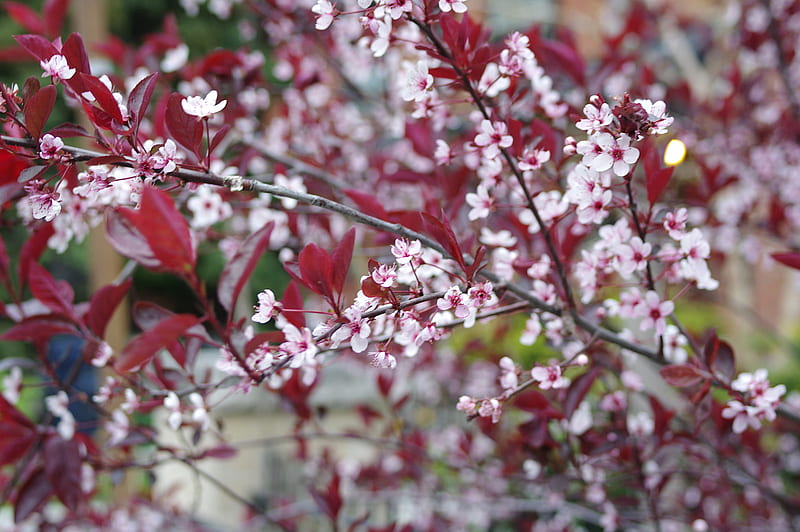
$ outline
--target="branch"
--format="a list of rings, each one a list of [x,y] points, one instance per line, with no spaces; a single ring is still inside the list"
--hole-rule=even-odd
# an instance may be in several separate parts
[[[398,223],[392,223],[364,213],[354,208],[318,195],[299,192],[282,187],[239,176],[224,176],[183,168],[179,168],[168,175],[186,182],[206,184],[228,188],[233,191],[249,191],[269,193],[275,196],[289,198],[325,210],[337,213],[363,225],[412,240],[418,240],[425,246],[437,251],[446,257],[452,258],[440,244],[431,238],[408,228]],[[569,315],[577,326],[594,336],[646,357],[652,360],[658,361],[658,353],[653,349],[628,341],[615,333],[591,322],[580,314],[573,306],[569,311]],[[545,303],[531,294],[527,289],[515,284],[507,283],[504,289],[527,303],[531,308],[559,316],[564,316],[562,309]],[[72,162],[83,162],[103,156],[104,154],[80,148],[65,145],[61,150],[74,156]],[[37,144],[31,139],[23,139],[0,135],[0,140],[7,145],[35,149]],[[496,285],[504,284],[503,280],[493,272],[482,270],[478,274]],[[121,166],[133,167],[132,162],[114,163]]]

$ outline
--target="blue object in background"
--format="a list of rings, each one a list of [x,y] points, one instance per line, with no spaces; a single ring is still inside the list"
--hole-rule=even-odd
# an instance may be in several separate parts
[[[84,362],[82,355],[85,341],[76,335],[60,334],[52,337],[47,346],[47,359],[53,367],[58,380],[69,385],[72,389],[85,393],[91,397],[97,390],[97,371],[95,367]],[[76,421],[76,430],[86,434],[94,433],[99,417],[97,411],[84,401],[74,400],[74,393],[68,392],[70,399],[69,409]],[[56,388],[49,388],[48,394],[57,393]]]

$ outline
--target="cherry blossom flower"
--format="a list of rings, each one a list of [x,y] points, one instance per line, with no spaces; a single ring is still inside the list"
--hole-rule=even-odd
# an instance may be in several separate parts
[[[203,398],[199,393],[193,392],[188,397],[194,408],[192,415],[192,420],[199,425],[202,431],[206,431],[210,426],[211,420]]]
[[[610,125],[613,119],[613,115],[608,104],[603,102],[599,108],[591,103],[584,106],[583,111],[586,118],[581,119],[576,123],[576,127],[582,130],[587,131],[589,134],[601,132],[606,126]]]
[[[483,155],[489,159],[495,159],[500,153],[500,149],[504,149],[510,147],[513,143],[513,137],[507,134],[507,127],[505,123],[499,122],[493,122],[483,119],[480,126],[481,132],[477,134],[474,140],[475,144],[483,149]]]
[[[91,364],[96,367],[105,367],[113,354],[113,350],[109,344],[105,341],[101,341],[97,348],[94,356],[91,360]]]
[[[434,79],[430,73],[429,75],[428,64],[425,60],[419,60],[415,66],[407,66],[406,82],[401,92],[402,100],[419,102],[425,99],[433,87]]]
[[[217,223],[230,217],[233,213],[232,208],[212,186],[203,184],[197,187],[194,193],[187,202],[187,206],[193,215],[191,222],[192,228],[198,230],[205,229]]]
[[[468,214],[468,220],[473,221],[488,217],[494,207],[494,198],[490,193],[486,185],[482,183],[478,185],[475,193],[468,193],[465,198],[467,203],[472,207]]]
[[[381,264],[372,270],[371,275],[373,281],[377,284],[385,288],[390,288],[395,282],[397,278],[396,266],[394,265]]]
[[[551,156],[550,151],[544,149],[527,147],[523,152],[522,156],[519,160],[518,166],[520,170],[527,171],[532,171],[540,169],[542,165],[550,160]]]
[[[211,90],[204,98],[199,96],[189,96],[181,101],[182,108],[186,114],[200,118],[207,118],[223,110],[227,103],[227,99],[217,103],[218,94],[216,90]]]
[[[285,341],[279,345],[280,353],[291,359],[289,365],[293,368],[299,368],[314,362],[314,358],[318,350],[314,342],[311,332],[307,327],[299,328],[287,322],[281,329],[285,337]]]
[[[435,160],[437,165],[445,165],[451,162],[453,157],[451,149],[448,143],[441,139],[437,139],[436,143],[436,147],[434,155]]]
[[[112,412],[111,419],[104,424],[104,428],[109,435],[107,445],[112,446],[118,445],[120,443],[128,436],[130,429],[130,422],[128,418],[121,409],[116,409]]]
[[[19,399],[22,386],[22,371],[18,366],[14,366],[11,370],[8,375],[4,376],[2,380],[2,396],[11,404],[16,404]]]
[[[57,394],[49,396],[45,398],[45,404],[48,411],[54,416],[59,418],[59,422],[57,426],[57,430],[60,436],[66,440],[71,440],[74,435],[76,422],[72,414],[68,409],[69,399],[65,391],[61,390]]]
[[[659,135],[667,133],[667,129],[673,122],[674,118],[666,115],[666,104],[662,101],[653,102],[648,99],[638,99],[633,102],[640,104],[647,113],[650,124],[649,134]]]
[[[505,390],[512,390],[518,386],[518,378],[516,365],[511,358],[504,356],[499,362],[500,370],[501,368],[500,383],[501,387]]]
[[[728,419],[733,419],[732,428],[733,432],[738,434],[743,432],[749,427],[757,430],[762,426],[754,407],[746,405],[737,400],[732,400],[727,403],[726,407],[722,412],[722,417]]]
[[[621,244],[616,247],[616,253],[618,264],[617,268],[619,272],[624,278],[628,278],[633,272],[646,270],[647,262],[650,257],[652,247],[650,243],[644,242],[638,236],[630,240],[630,245]]]
[[[174,391],[170,391],[163,401],[164,407],[170,412],[167,421],[168,425],[174,430],[178,430],[182,423],[182,417],[180,401],[177,395]]]
[[[570,385],[570,379],[562,376],[560,366],[556,365],[548,366],[535,366],[531,371],[532,378],[538,382],[539,387],[543,390],[564,388]]]
[[[270,289],[266,289],[257,294],[258,302],[255,308],[255,312],[251,318],[252,321],[259,323],[267,323],[279,312],[281,303],[277,302],[274,294]]]
[[[343,314],[348,321],[340,326],[331,336],[334,346],[338,346],[341,342],[349,340],[351,349],[356,353],[360,353],[366,350],[368,346],[371,333],[371,328],[367,319],[362,317],[362,310],[354,305],[345,310]]]
[[[61,213],[62,207],[59,194],[43,180],[39,179],[32,179],[24,184],[24,189],[27,194],[26,198],[31,210],[31,214],[34,219],[40,219],[49,222]]]
[[[654,329],[657,336],[662,336],[666,328],[666,317],[673,312],[674,308],[673,302],[668,300],[661,301],[659,296],[656,292],[651,290],[646,293],[644,298],[637,306],[637,313],[644,317],[639,328],[643,331]]]
[[[638,160],[639,156],[639,149],[630,146],[630,138],[626,133],[621,133],[616,139],[610,133],[599,133],[596,137],[596,143],[602,151],[592,161],[590,166],[594,171],[602,172],[612,170],[614,174],[621,177],[627,175],[630,171],[630,166]]]
[[[317,15],[315,26],[316,30],[325,30],[329,28],[333,21],[337,13],[335,5],[328,0],[317,0],[311,11]]]
[[[388,369],[394,369],[397,364],[396,358],[391,354],[384,351],[377,351],[373,352],[370,352],[369,355],[371,359],[371,363],[374,367]]]
[[[439,0],[438,4],[440,9],[443,13],[450,12],[451,10],[455,13],[464,13],[467,11],[467,7],[464,3],[468,0]]]
[[[499,421],[502,414],[502,404],[495,398],[482,400],[479,405],[477,411],[478,415],[482,417],[490,417],[493,423],[497,423]]]
[[[413,8],[413,4],[411,0],[385,0],[385,9],[388,10],[390,16],[393,20],[397,20],[402,17],[404,13],[410,13]]]
[[[390,250],[398,265],[402,265],[411,264],[420,260],[421,256],[422,248],[420,241],[416,240],[410,241],[403,238],[398,238],[395,241]]]
[[[688,212],[686,208],[680,208],[676,211],[666,213],[663,225],[669,236],[675,240],[681,240],[685,234],[686,223],[688,219]]]
[[[456,406],[457,410],[461,411],[468,415],[473,415],[477,414],[477,408],[478,406],[476,402],[473,398],[466,395],[460,396]]]
[[[442,311],[453,310],[454,314],[457,318],[465,318],[470,315],[469,299],[461,290],[458,286],[452,285],[442,297],[437,300],[437,308]]]
[[[540,318],[536,315],[532,315],[526,322],[523,332],[520,338],[520,343],[523,345],[532,345],[536,342],[542,331],[542,326]]]
[[[41,137],[39,144],[39,157],[48,160],[54,160],[58,161],[62,159],[64,154],[63,150],[64,146],[64,142],[61,138],[48,133]]]
[[[41,77],[50,77],[53,82],[70,80],[76,72],[76,69],[70,68],[65,56],[60,54],[55,54],[47,60],[40,61],[40,65],[44,72]]]

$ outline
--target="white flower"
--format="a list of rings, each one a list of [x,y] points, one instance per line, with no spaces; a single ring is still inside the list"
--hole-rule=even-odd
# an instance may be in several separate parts
[[[467,7],[464,2],[468,0],[439,0],[438,6],[442,12],[450,12],[451,10],[456,13],[464,13],[467,11]]]
[[[68,80],[72,78],[76,72],[75,68],[70,68],[64,55],[59,54],[55,54],[45,61],[40,61],[40,65],[44,71],[43,77],[51,77],[52,81],[64,80]]]
[[[227,99],[217,103],[217,98],[218,94],[216,90],[211,90],[204,98],[197,96],[190,96],[181,101],[181,105],[183,109],[187,114],[201,118],[206,118],[223,110],[227,103]]]
[[[315,27],[318,30],[326,30],[332,23],[335,16],[335,6],[328,0],[317,0],[316,4],[312,8],[313,13],[317,14],[317,17]]]

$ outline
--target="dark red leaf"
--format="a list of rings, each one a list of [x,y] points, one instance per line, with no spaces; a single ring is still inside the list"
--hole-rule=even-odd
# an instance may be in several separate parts
[[[332,301],[333,279],[333,263],[330,255],[320,247],[313,242],[306,245],[301,251],[298,256],[297,264],[299,269],[300,277],[299,281],[312,291],[327,298]]]
[[[378,373],[377,379],[377,383],[379,391],[383,397],[388,397],[390,391],[392,387],[394,380],[394,375],[390,373]]]
[[[585,397],[600,372],[599,368],[595,367],[576,378],[569,386],[564,403],[564,414],[565,418],[569,419]]]
[[[231,124],[224,124],[214,135],[211,140],[209,148],[209,152],[213,152],[215,148],[219,145],[232,128]]]
[[[299,328],[305,327],[305,316],[303,310],[303,300],[298,286],[296,282],[290,282],[284,291],[282,300],[283,312],[284,317],[292,324]]]
[[[380,201],[373,196],[362,191],[354,189],[347,189],[343,191],[358,207],[361,212],[380,219],[389,220],[389,214],[384,208]]]
[[[79,136],[88,137],[93,137],[86,129],[79,125],[71,123],[63,123],[47,131],[51,134],[62,138]]]
[[[729,384],[735,375],[736,371],[735,357],[732,347],[726,341],[719,341],[713,365],[711,367],[715,375],[716,375],[724,382]]]
[[[150,269],[156,269],[160,266],[160,262],[156,257],[145,238],[133,222],[116,210],[108,210],[106,216],[106,233],[109,242],[116,251],[125,256]]]
[[[0,238],[0,278],[8,279],[10,272],[10,262],[5,244],[2,238]]]
[[[320,509],[332,522],[336,522],[343,502],[340,492],[340,478],[338,473],[334,473],[329,484],[324,492],[319,491],[313,488],[310,489],[310,493]]]
[[[30,266],[28,282],[32,295],[53,312],[62,314],[66,316],[74,316],[74,311],[73,306],[74,292],[70,285],[65,281],[54,279],[46,269],[36,262],[32,262]]]
[[[28,453],[30,448],[37,440],[35,429],[17,424],[8,422],[3,418],[3,414],[0,412],[0,467],[17,462],[21,459]]]
[[[237,455],[238,451],[235,447],[229,445],[223,444],[214,447],[206,450],[202,453],[202,457],[207,457],[221,459],[228,459],[233,457]]]
[[[75,68],[78,73],[91,74],[90,61],[81,36],[77,33],[72,33],[67,38],[62,47],[61,53],[65,56],[70,67]],[[80,88],[82,80],[80,76],[73,76],[68,82],[72,88]]]
[[[46,341],[51,337],[57,334],[76,334],[76,330],[74,326],[67,322],[53,319],[49,316],[45,317],[34,317],[27,318],[12,326],[0,335],[0,340],[7,341]]]
[[[119,123],[123,123],[123,118],[119,106],[114,97],[110,89],[96,77],[86,74],[79,74],[86,89],[94,95],[96,102],[104,112],[108,113],[111,117]]]
[[[425,212],[421,212],[424,227],[426,232],[432,236],[446,251],[452,259],[456,261],[462,269],[466,269],[462,250],[450,225],[445,214],[442,212],[439,219]]]
[[[58,436],[51,436],[44,442],[43,457],[45,473],[55,494],[66,507],[73,512],[77,510],[82,498],[81,481],[81,457],[78,443],[75,439],[65,440]]]
[[[351,228],[345,235],[333,251],[332,253],[333,273],[333,290],[341,297],[344,286],[352,259],[355,237],[355,228]]]
[[[158,264],[159,269],[180,275],[185,277],[193,272],[196,262],[196,252],[193,246],[188,224],[185,217],[179,212],[170,196],[165,192],[153,186],[144,186],[142,193],[142,198],[139,210],[124,208],[117,209],[119,213],[130,222],[133,227],[142,235]]]
[[[666,187],[674,171],[674,167],[667,167],[665,168],[660,168],[652,173],[648,173],[646,177],[647,183],[647,190],[648,200],[651,205],[656,202]]]
[[[536,390],[531,390],[529,389],[517,395],[513,401],[514,406],[524,411],[532,413],[537,413],[550,407],[550,402],[545,395]]]
[[[169,96],[165,117],[165,125],[173,140],[195,156],[197,160],[201,159],[201,155],[203,128],[202,123],[197,117],[189,115],[183,111],[181,103],[184,98],[182,95],[176,93]]]
[[[199,317],[187,314],[176,314],[164,320],[135,338],[125,347],[116,366],[117,371],[123,373],[135,370],[148,362],[158,351],[185,334],[188,329],[199,323]]]
[[[30,236],[26,239],[20,252],[20,258],[18,264],[18,275],[21,283],[27,283],[28,271],[31,264],[38,261],[47,246],[48,239],[54,234],[54,229],[53,224],[44,224],[37,227]]]
[[[262,228],[248,236],[236,252],[233,257],[225,266],[220,276],[217,291],[219,301],[232,318],[232,311],[241,292],[245,286],[258,262],[269,244],[271,231],[274,225],[271,221]]]
[[[69,4],[69,0],[46,0],[43,9],[43,18],[45,26],[45,33],[49,38],[54,38],[60,35],[62,29]]]
[[[7,1],[2,4],[10,17],[27,31],[37,34],[45,34],[45,26],[37,12],[28,6],[15,2]]]
[[[19,523],[25,519],[40,508],[53,493],[52,487],[43,468],[40,466],[33,470],[19,490],[17,494],[14,506],[14,517],[15,523]]]
[[[771,256],[773,259],[789,267],[796,269],[800,269],[800,253],[796,252],[784,252],[782,253],[772,253]]]
[[[139,128],[142,119],[146,111],[155,88],[158,77],[158,73],[153,73],[141,80],[132,90],[128,98],[127,105],[133,128],[133,136],[137,137]]]
[[[31,136],[38,141],[41,136],[44,127],[51,113],[56,100],[57,90],[54,85],[47,85],[38,91],[27,100],[24,107],[24,115],[26,128]]]
[[[13,37],[17,42],[21,46],[39,61],[43,60],[47,60],[53,56],[59,54],[59,52],[53,44],[47,39],[39,35],[27,35],[18,35]]]
[[[118,306],[129,292],[132,281],[128,279],[119,284],[111,284],[104,286],[92,295],[89,304],[89,309],[86,318],[86,323],[90,330],[100,338],[104,338],[106,327]]]
[[[703,375],[693,366],[685,364],[683,365],[669,365],[661,368],[659,372],[664,380],[671,385],[678,387],[690,387],[704,380]]]

